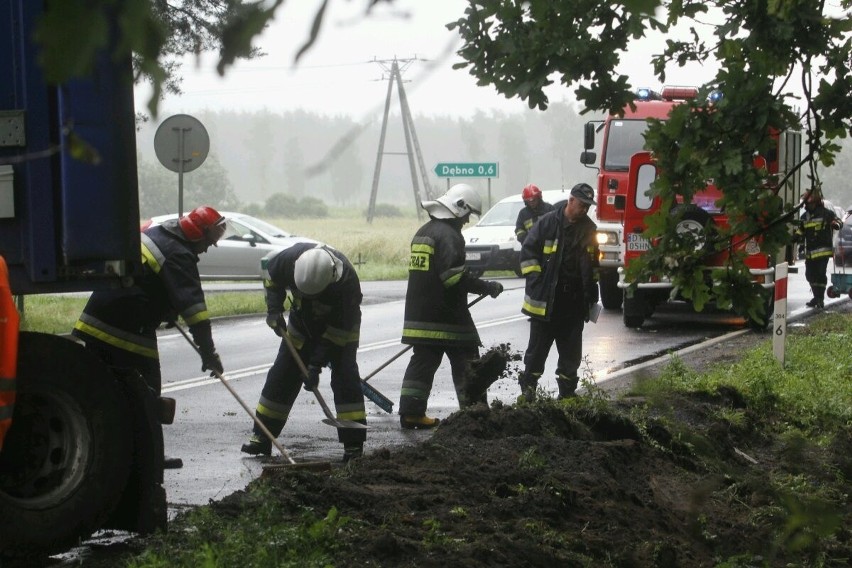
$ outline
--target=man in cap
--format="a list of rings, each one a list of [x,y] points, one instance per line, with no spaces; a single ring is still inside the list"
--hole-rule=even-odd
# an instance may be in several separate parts
[[[212,207],[200,206],[178,219],[172,219],[144,229],[141,234],[142,274],[130,287],[94,291],[71,332],[109,366],[139,373],[156,397],[161,394],[161,375],[156,330],[164,322],[174,322],[178,315],[187,323],[202,356],[202,371],[223,371],[221,360],[216,351],[212,336],[212,328],[197,267],[198,256],[217,244],[225,231],[225,218]],[[179,458],[165,458],[165,468],[178,468],[183,465]]]
[[[588,184],[582,183],[573,186],[568,201],[538,220],[525,240],[521,252],[521,271],[526,278],[525,295],[522,312],[530,317],[530,337],[524,359],[525,369],[519,379],[522,393],[529,400],[533,399],[551,347],[555,341],[559,357],[556,370],[559,398],[574,396],[579,381],[578,372],[582,356],[582,334],[585,322],[589,321],[591,308],[598,302],[597,272],[599,255],[596,237],[596,225],[587,215],[590,205],[594,204],[594,191]]]
[[[465,374],[471,361],[478,359],[480,340],[467,305],[467,294],[486,294],[496,298],[504,289],[499,282],[482,280],[472,277],[465,269],[464,239],[460,230],[468,222],[471,214],[481,214],[481,198],[469,184],[456,184],[437,200],[424,202],[423,205],[431,219],[418,230],[412,240],[402,342],[413,346],[413,352],[403,379],[399,409],[401,428],[406,429],[430,429],[438,425],[439,419],[426,416],[427,403],[436,372],[445,354],[450,361],[452,377],[461,408],[485,400],[485,392],[479,400],[468,400],[465,385]]]
[[[350,261],[341,253],[327,245],[308,243],[299,243],[279,252],[272,253],[264,259],[264,283],[268,325],[282,339],[276,359],[269,371],[256,410],[256,417],[277,437],[283,429],[301,386],[310,392],[318,385],[321,371],[326,366],[330,367],[332,388],[337,418],[366,424],[366,414],[356,356],[359,343],[362,293],[358,276]],[[362,456],[367,429],[339,428],[338,437],[344,448],[343,463]],[[256,423],[253,434],[240,451],[253,455],[271,455],[271,442]],[[284,338],[286,333],[309,370],[305,377]],[[288,301],[290,310],[288,325],[284,315]]]

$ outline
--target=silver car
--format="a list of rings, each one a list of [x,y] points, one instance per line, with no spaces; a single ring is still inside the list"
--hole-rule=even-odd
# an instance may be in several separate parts
[[[198,270],[203,280],[261,280],[260,260],[271,251],[279,251],[301,242],[319,243],[312,239],[295,235],[259,219],[240,213],[219,211],[226,219],[226,231],[215,247],[210,247],[207,252],[199,256]],[[169,219],[177,218],[176,214],[153,217],[148,223],[143,223],[143,227],[160,224]]]

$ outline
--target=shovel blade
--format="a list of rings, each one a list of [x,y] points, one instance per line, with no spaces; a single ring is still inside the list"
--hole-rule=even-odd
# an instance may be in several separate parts
[[[339,419],[326,418],[321,420],[324,423],[333,426],[337,428],[346,429],[369,429],[369,426],[351,420]]]
[[[392,413],[394,404],[393,402],[365,381],[361,380],[361,386],[362,394],[367,398],[378,406],[387,413]]]

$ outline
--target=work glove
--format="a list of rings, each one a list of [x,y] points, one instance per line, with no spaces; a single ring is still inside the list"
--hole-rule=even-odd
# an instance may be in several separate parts
[[[267,314],[266,321],[267,325],[280,337],[282,338],[287,329],[286,319],[283,313],[279,312],[271,312]]]
[[[202,355],[202,372],[210,370],[213,377],[217,372],[220,376],[224,371],[220,356],[214,351]]]
[[[501,294],[503,290],[503,286],[500,282],[496,281],[486,281],[488,291],[487,293],[493,298],[497,298]]]
[[[304,380],[304,389],[307,391],[311,391],[318,387],[321,370],[321,367],[310,365],[307,369],[308,373]]]

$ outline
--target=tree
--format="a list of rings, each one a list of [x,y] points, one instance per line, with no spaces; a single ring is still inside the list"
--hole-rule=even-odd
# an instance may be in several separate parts
[[[757,309],[761,301],[748,282],[748,273],[742,257],[735,257],[725,279],[714,285],[693,269],[702,253],[677,245],[673,224],[661,221],[678,197],[689,202],[695,190],[711,178],[726,191],[723,205],[733,223],[718,235],[720,242],[734,235],[762,233],[764,250],[777,250],[790,239],[784,223],[768,224],[766,220],[792,214],[789,206],[784,211],[779,197],[767,194],[761,172],[752,167],[753,154],[769,148],[768,129],[804,128],[806,154],[798,167],[804,169],[812,189],[821,190],[820,167],[833,165],[839,140],[846,137],[852,125],[852,72],[852,19],[849,14],[851,0],[840,0],[841,13],[833,14],[825,1],[801,0],[774,1],[744,0],[624,0],[618,3],[595,0],[471,0],[464,17],[447,26],[460,34],[464,42],[458,53],[466,60],[455,67],[468,69],[481,85],[492,85],[502,94],[528,101],[530,108],[546,109],[548,102],[544,89],[555,80],[575,90],[577,100],[585,105],[585,111],[604,111],[615,114],[635,100],[627,77],[614,72],[623,53],[655,31],[668,33],[664,50],[652,59],[656,77],[665,84],[667,66],[716,60],[720,71],[698,91],[704,95],[717,88],[725,97],[711,109],[698,99],[678,107],[666,122],[653,122],[646,137],[646,147],[654,153],[663,174],[652,189],[666,203],[649,236],[662,237],[640,270],[652,272],[666,266],[676,285],[704,298],[711,290],[744,313]],[[684,38],[672,35],[677,25],[688,28]],[[793,108],[801,100],[802,112]],[[769,180],[776,185],[786,180]]]
[[[220,210],[238,210],[239,202],[234,193],[233,187],[225,171],[214,154],[210,154],[200,167],[184,175],[184,213],[199,205],[208,204]],[[140,214],[144,218],[165,214],[176,213],[178,208],[178,175],[156,163],[149,162],[137,157],[138,169]]]

